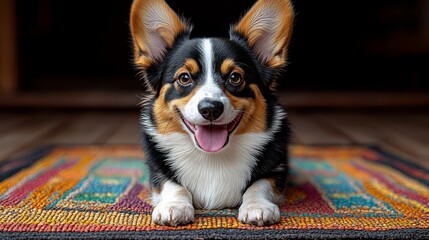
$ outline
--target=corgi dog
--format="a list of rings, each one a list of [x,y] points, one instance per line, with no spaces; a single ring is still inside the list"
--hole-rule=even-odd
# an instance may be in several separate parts
[[[161,225],[176,226],[193,222],[195,209],[207,210],[238,207],[238,221],[259,226],[274,224],[280,222],[280,213],[278,205],[282,200],[282,193],[288,171],[288,155],[287,146],[290,131],[286,112],[274,94],[272,89],[287,61],[287,49],[292,31],[294,16],[293,7],[290,0],[258,0],[242,18],[230,28],[230,38],[190,38],[192,26],[172,10],[164,0],[134,0],[130,15],[130,25],[134,51],[134,62],[151,92],[142,104],[141,121],[142,144],[149,170],[153,205],[152,222]]]

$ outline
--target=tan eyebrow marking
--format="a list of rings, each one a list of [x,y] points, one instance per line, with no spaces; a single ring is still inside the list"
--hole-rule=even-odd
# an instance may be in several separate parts
[[[180,74],[185,72],[189,72],[192,75],[196,75],[200,70],[199,66],[196,60],[189,58],[185,60],[185,62],[182,67],[181,67],[176,71],[174,75],[174,79],[177,79]]]
[[[224,76],[230,73],[231,72],[237,72],[244,76],[244,70],[235,63],[235,61],[229,58],[227,58],[222,62],[221,66],[220,71],[221,69],[221,74]]]

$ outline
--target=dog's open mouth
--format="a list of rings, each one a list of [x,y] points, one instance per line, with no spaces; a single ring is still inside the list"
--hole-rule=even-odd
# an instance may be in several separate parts
[[[229,139],[229,135],[234,131],[239,124],[244,113],[239,113],[235,119],[231,122],[227,124],[219,125],[212,124],[208,125],[200,125],[194,124],[190,122],[185,118],[181,114],[179,110],[179,113],[182,120],[187,127],[193,134],[195,138],[196,142],[201,149],[207,152],[217,152],[227,145]]]

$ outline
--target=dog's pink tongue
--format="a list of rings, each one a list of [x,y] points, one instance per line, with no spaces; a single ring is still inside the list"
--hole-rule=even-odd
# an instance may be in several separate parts
[[[210,125],[206,126],[198,126],[195,132],[195,136],[196,140],[201,148],[205,151],[208,152],[216,152],[222,149],[224,146],[227,140],[228,136],[228,130],[223,126]]]

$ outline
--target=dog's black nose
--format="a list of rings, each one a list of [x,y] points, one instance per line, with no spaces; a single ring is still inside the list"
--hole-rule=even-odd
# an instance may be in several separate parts
[[[214,100],[206,99],[201,100],[198,105],[198,110],[201,115],[206,119],[212,121],[213,121],[219,118],[223,112],[224,108],[224,106],[222,102]]]

